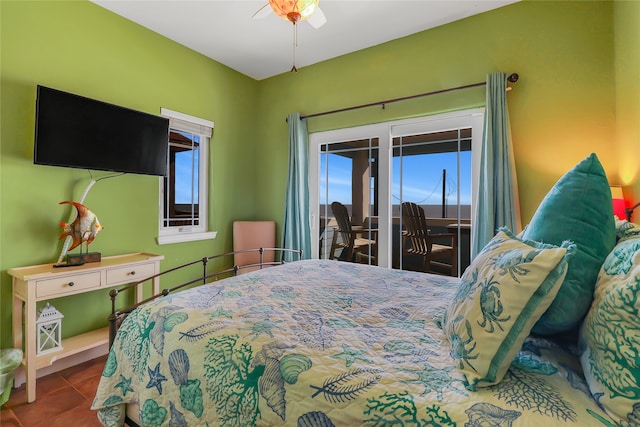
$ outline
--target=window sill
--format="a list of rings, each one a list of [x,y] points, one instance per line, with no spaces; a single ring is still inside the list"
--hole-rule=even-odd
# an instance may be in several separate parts
[[[211,232],[205,232],[183,233],[179,233],[167,235],[158,236],[156,240],[159,245],[187,242],[205,240],[211,240],[216,238],[217,232],[213,231]]]

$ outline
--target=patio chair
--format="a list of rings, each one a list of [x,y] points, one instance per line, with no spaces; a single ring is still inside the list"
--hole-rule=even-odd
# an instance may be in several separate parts
[[[375,254],[376,242],[375,238],[370,238],[378,231],[374,229],[366,229],[361,226],[356,226],[352,225],[347,208],[341,203],[336,201],[331,204],[332,211],[338,225],[337,229],[334,230],[331,248],[329,256],[330,259],[335,259],[337,249],[342,248],[342,253],[339,255],[341,260],[352,262],[355,258],[355,254],[364,254],[369,257],[360,257],[360,259],[371,259],[375,264]],[[359,237],[365,235],[368,237]]]
[[[440,272],[441,268],[448,272],[452,276],[457,276],[458,241],[457,234],[451,233],[432,234],[429,230],[424,211],[421,207],[414,203],[405,201],[402,205],[402,221],[407,230],[403,234],[403,254],[416,255],[423,257],[422,271],[427,272]],[[432,267],[440,267],[436,271]],[[443,240],[448,244],[442,244]],[[447,260],[451,263],[442,262]],[[407,239],[409,244],[405,243]]]

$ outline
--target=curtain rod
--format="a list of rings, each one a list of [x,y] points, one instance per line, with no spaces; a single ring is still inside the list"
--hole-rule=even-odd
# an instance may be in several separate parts
[[[321,116],[358,109],[373,106],[380,105],[384,108],[385,104],[433,95],[453,91],[475,87],[486,85],[486,81],[450,88],[424,93],[381,101],[358,105],[334,110],[300,116],[301,119]],[[512,73],[507,78],[508,82],[514,83],[518,81],[519,77],[518,73]]]

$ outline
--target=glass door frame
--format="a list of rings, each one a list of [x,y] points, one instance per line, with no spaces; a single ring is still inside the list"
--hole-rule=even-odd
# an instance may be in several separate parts
[[[392,194],[392,170],[393,150],[392,141],[394,137],[413,135],[467,127],[472,128],[472,208],[472,224],[475,224],[475,207],[478,194],[478,188],[484,116],[484,108],[470,109],[415,118],[398,120],[348,128],[316,132],[309,134],[309,202],[312,245],[312,258],[319,258],[319,226],[321,213],[319,209],[320,181],[319,177],[322,145],[327,144],[374,138],[378,138],[378,202],[378,242],[377,265],[391,269],[392,259]]]

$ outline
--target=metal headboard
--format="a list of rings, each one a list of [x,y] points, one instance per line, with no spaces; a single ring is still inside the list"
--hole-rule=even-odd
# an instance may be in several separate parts
[[[130,283],[120,288],[112,289],[109,293],[111,301],[111,313],[109,317],[109,348],[113,344],[118,328],[124,319],[134,310],[138,307],[150,301],[167,295],[178,290],[197,283],[204,284],[219,276],[237,275],[239,271],[250,268],[255,269],[261,269],[265,267],[284,264],[284,254],[288,253],[297,255],[297,261],[302,258],[302,251],[298,250],[279,248],[258,248],[241,250],[205,257],[168,269],[159,273],[136,282]],[[164,289],[159,293],[122,309],[116,309],[116,300],[119,294],[150,280],[195,265],[202,264],[202,273],[196,277],[172,287]],[[207,266],[210,261],[234,256],[239,253],[247,253],[249,252],[258,252],[260,257],[258,263],[251,264],[240,266],[235,265],[232,267],[207,273]],[[272,252],[280,254],[280,261],[264,261],[264,252]]]

